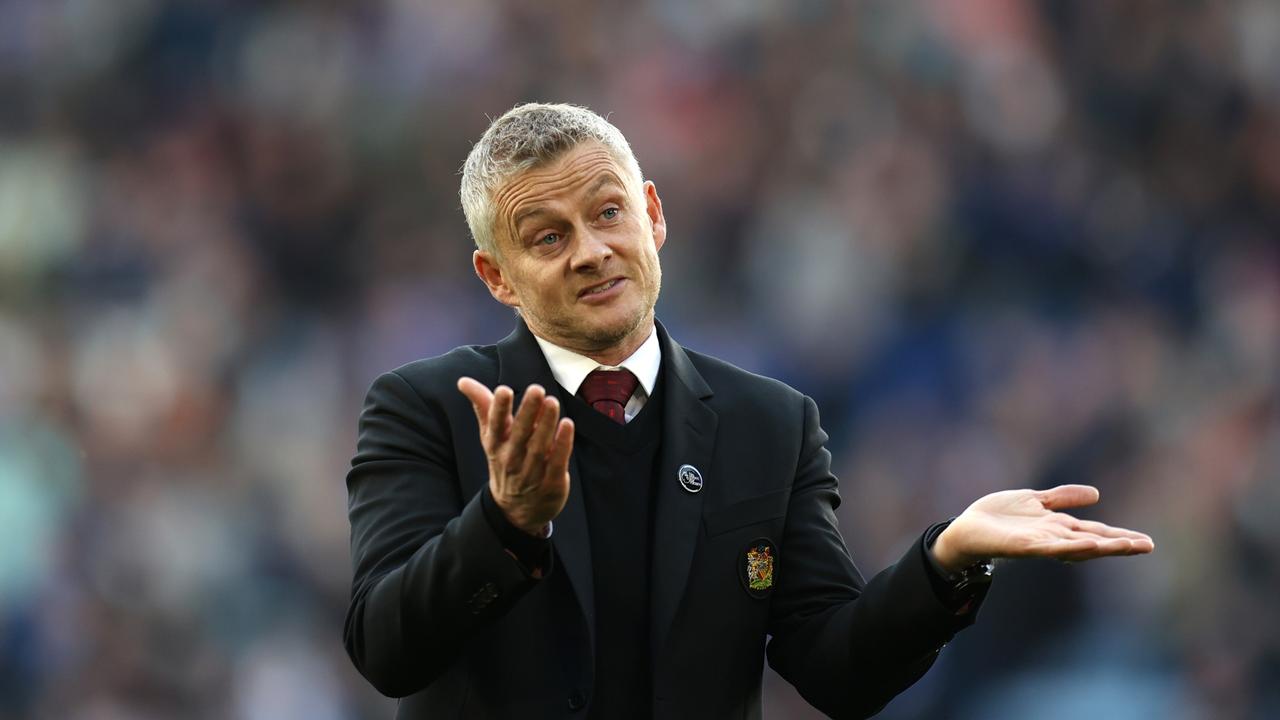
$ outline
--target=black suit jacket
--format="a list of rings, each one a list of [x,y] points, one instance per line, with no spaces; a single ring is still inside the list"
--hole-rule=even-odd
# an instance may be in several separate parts
[[[656,472],[651,580],[651,655],[656,718],[758,718],[764,658],[815,707],[835,717],[866,717],[921,676],[954,633],[972,621],[973,613],[957,617],[936,598],[921,539],[895,564],[864,583],[838,533],[834,511],[840,501],[815,403],[783,384],[680,347],[659,324],[665,389],[662,444]],[[609,519],[586,517],[576,462],[571,462],[571,491],[552,538],[553,568],[543,579],[533,579],[503,546],[484,514],[480,496],[489,476],[474,412],[455,384],[462,375],[520,391],[535,381],[566,401],[529,329],[522,324],[495,346],[468,346],[385,373],[372,384],[359,424],[358,449],[347,477],[354,580],[343,640],[356,667],[381,693],[402,698],[397,718],[457,717],[498,718],[584,717],[594,688],[617,679],[593,676],[594,602],[588,524]],[[774,545],[774,587],[750,594],[742,577],[748,545],[763,537]],[[701,492],[689,493],[677,481],[677,470],[686,463],[699,469],[704,482]]]

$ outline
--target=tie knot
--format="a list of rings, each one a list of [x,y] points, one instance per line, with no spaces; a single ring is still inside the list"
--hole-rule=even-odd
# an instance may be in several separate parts
[[[616,422],[623,422],[622,412],[640,382],[631,372],[625,369],[615,370],[597,369],[588,374],[578,391],[585,401],[597,410],[607,415]]]
[[[624,405],[628,402],[640,382],[630,371],[625,369],[615,370],[597,369],[588,374],[581,385],[580,392],[585,400],[590,404],[603,400],[609,400]]]

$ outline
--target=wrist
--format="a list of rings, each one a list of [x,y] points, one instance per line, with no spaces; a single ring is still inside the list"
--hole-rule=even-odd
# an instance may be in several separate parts
[[[549,538],[552,533],[553,524],[548,521],[540,525],[528,527],[516,526],[524,533],[536,539],[543,540]]]
[[[952,531],[954,526],[950,525],[938,536],[930,549],[938,566],[949,575],[953,575],[973,565],[983,559],[975,556],[971,556],[960,552],[954,547],[955,535]]]
[[[550,535],[551,522],[532,520],[522,513],[510,508],[509,504],[498,498],[497,494],[493,494],[495,504],[509,525],[525,534],[538,539],[544,539]]]
[[[526,519],[521,518],[514,514],[508,511],[499,504],[499,508],[503,513],[509,523],[515,528],[523,533],[532,537],[541,539],[547,537],[550,523],[544,522],[532,522]]]

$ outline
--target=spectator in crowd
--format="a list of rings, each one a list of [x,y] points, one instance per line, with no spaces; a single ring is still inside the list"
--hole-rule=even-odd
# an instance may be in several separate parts
[[[333,633],[351,597],[343,468],[368,380],[383,369],[506,332],[512,319],[456,268],[467,263],[466,228],[457,206],[455,166],[490,116],[531,97],[558,97],[610,113],[670,202],[666,220],[685,239],[664,249],[663,324],[695,349],[791,384],[820,405],[841,490],[840,525],[862,568],[889,565],[923,528],[995,488],[1091,483],[1107,498],[1093,518],[1148,530],[1162,548],[1141,563],[1011,563],[983,605],[1000,623],[980,622],[957,637],[931,672],[880,716],[1026,717],[1032,701],[1039,717],[1280,716],[1280,534],[1273,519],[1280,510],[1280,253],[1279,11],[1265,0],[1212,3],[758,3],[339,3],[5,0],[0,8],[0,717],[385,718],[390,707],[354,670]],[[787,685],[765,676],[764,714],[803,717],[810,711]],[[1055,614],[1046,625],[1022,609]]]

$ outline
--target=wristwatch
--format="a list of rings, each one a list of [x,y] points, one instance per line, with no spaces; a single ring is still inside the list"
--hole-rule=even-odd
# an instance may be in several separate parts
[[[987,558],[974,563],[951,575],[947,580],[949,585],[948,594],[948,606],[953,607],[958,607],[957,614],[962,614],[967,611],[974,600],[984,595],[992,581],[995,563],[993,559]]]

